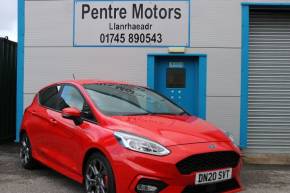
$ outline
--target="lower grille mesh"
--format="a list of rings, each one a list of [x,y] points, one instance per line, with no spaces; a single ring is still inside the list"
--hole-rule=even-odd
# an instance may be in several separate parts
[[[239,163],[240,157],[236,152],[230,151],[222,151],[220,152],[214,152],[202,154],[199,154],[191,156],[177,163],[176,165],[178,169],[181,174],[189,174],[193,172],[211,170],[225,168],[232,168],[236,167]]]
[[[240,187],[238,183],[235,179],[231,179],[226,181],[213,184],[202,185],[192,186],[188,186],[184,189],[182,193],[220,193],[228,191],[233,190],[240,188]]]

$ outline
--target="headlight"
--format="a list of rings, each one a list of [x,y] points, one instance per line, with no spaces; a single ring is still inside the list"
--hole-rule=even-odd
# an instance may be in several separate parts
[[[161,145],[157,143],[147,139],[122,132],[115,132],[114,134],[115,136],[122,145],[128,149],[142,153],[150,154],[160,156],[164,156],[169,154],[171,152],[170,151]]]

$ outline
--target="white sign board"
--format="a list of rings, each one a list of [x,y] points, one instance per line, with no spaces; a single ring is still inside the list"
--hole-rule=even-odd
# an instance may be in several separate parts
[[[142,0],[137,1],[123,0],[114,1],[92,0],[75,0],[74,5],[74,23],[73,27],[74,37],[74,46],[112,46],[116,47],[120,46],[129,47],[144,47],[148,46],[157,47],[189,46],[190,12],[190,5],[189,0],[158,0],[154,1]]]

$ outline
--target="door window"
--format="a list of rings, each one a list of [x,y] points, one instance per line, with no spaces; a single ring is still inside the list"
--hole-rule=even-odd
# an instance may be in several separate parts
[[[90,109],[85,100],[81,94],[78,89],[73,86],[67,85],[65,85],[60,96],[59,109],[61,110],[65,108],[71,107],[76,108],[81,111],[82,115],[82,117],[88,120],[95,121],[96,121]]]
[[[65,86],[64,85],[63,90],[60,96],[60,101],[59,106],[60,110],[64,109],[65,108],[72,107],[76,108],[81,111],[82,111],[84,104],[84,99],[81,95],[80,93],[75,87],[71,86]]]
[[[169,88],[185,88],[185,83],[186,77],[185,68],[168,68],[166,74],[166,87]]]

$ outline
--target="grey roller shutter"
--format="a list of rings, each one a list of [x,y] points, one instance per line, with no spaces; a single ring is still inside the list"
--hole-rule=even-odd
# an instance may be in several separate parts
[[[271,153],[282,152],[290,152],[290,9],[252,9],[250,12],[250,24],[249,47],[249,75],[248,86],[249,90],[248,95],[248,144],[249,150],[260,152],[267,152]]]

